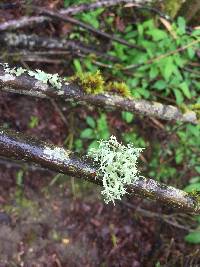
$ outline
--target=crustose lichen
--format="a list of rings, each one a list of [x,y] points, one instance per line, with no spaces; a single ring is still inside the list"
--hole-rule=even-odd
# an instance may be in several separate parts
[[[103,186],[104,188],[102,192],[105,202],[107,203],[111,201],[115,204],[115,200],[120,199],[126,192],[126,186],[131,184],[138,180],[140,176],[137,167],[137,160],[139,156],[143,149],[144,148],[135,148],[131,143],[126,146],[118,142],[115,136],[111,136],[108,141],[100,141],[99,149],[92,149],[88,154],[99,164],[98,175],[101,175],[103,178]]]

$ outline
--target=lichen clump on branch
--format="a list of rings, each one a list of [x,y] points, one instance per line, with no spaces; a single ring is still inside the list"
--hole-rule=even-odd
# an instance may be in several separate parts
[[[91,149],[88,154],[93,158],[95,162],[98,162],[99,166],[98,171],[98,175],[103,176],[103,184],[104,190],[103,188],[102,194],[106,203],[111,201],[115,204],[115,200],[120,200],[123,195],[127,193],[126,186],[130,185],[138,180],[140,176],[137,167],[137,161],[140,154],[143,150],[143,148],[135,148],[131,143],[126,146],[118,142],[115,136],[111,136],[108,141],[100,141],[99,148],[97,149]]]

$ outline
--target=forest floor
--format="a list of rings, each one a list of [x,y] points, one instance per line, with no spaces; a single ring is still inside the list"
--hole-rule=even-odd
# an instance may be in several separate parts
[[[198,266],[200,258],[198,246],[185,244],[184,236],[187,232],[187,225],[181,225],[188,217],[180,217],[174,222],[174,217],[170,217],[171,210],[162,207],[158,204],[138,199],[134,199],[120,203],[105,205],[101,199],[100,189],[88,183],[79,183],[66,176],[55,178],[56,174],[32,166],[22,165],[0,159],[0,263],[0,267],[15,266],[39,267],[48,266],[68,266],[72,267],[87,266],[121,266],[125,267],[160,266]],[[36,135],[46,140],[59,144],[63,143],[66,127],[52,105],[46,100],[38,100],[22,96],[0,94],[0,105],[1,123],[9,123],[11,127],[29,134]],[[30,117],[34,114],[38,116],[40,123],[35,129],[28,128]],[[188,225],[192,225],[191,218]],[[168,214],[164,218],[163,213]],[[18,179],[22,180],[20,184]]]
[[[13,267],[17,266],[30,267],[117,267],[147,267],[200,266],[200,249],[198,245],[189,245],[183,240],[189,229],[195,229],[195,223],[192,216],[180,214],[155,202],[133,198],[119,203],[106,205],[101,198],[100,188],[85,182],[78,182],[73,178],[50,172],[39,167],[19,163],[0,158],[0,267]],[[71,113],[75,121],[74,132],[78,126],[81,130],[81,120],[86,112],[82,107],[68,107],[62,111],[66,119],[61,118],[58,105],[50,101],[12,94],[0,93],[0,124],[40,138],[58,145],[64,145],[71,126]],[[17,18],[24,14],[19,10],[0,10],[1,21]],[[145,135],[153,136],[156,132],[156,138],[162,138],[162,132],[157,131],[153,133],[151,129],[147,132],[145,127]],[[43,5],[54,5],[63,1],[44,1]],[[46,32],[50,35],[52,30],[56,36],[59,28],[52,28]],[[51,67],[46,69],[50,72],[57,72],[56,66],[52,71]],[[70,26],[63,27],[60,31],[69,30]],[[32,123],[36,116],[38,120],[33,127]],[[41,64],[33,64],[38,69]],[[117,122],[120,130],[121,124]],[[40,26],[36,31],[40,32]]]

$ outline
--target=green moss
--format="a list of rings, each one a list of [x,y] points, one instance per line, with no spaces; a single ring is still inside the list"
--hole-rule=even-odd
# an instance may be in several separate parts
[[[70,80],[78,83],[84,90],[87,94],[99,94],[104,92],[104,86],[105,82],[99,70],[95,73],[88,73],[90,72],[82,73],[78,73],[74,76],[70,78]]]
[[[196,203],[196,206],[198,210],[200,207],[200,192],[196,190],[191,191],[193,192],[188,193],[190,197],[191,196],[193,198]]]
[[[129,87],[123,82],[109,82],[106,87],[105,89],[107,90],[104,90],[110,93],[120,95],[124,97],[131,97],[131,95]]]
[[[197,116],[197,119],[200,120],[200,103],[198,103],[190,105],[190,110],[191,110],[195,112]]]
[[[182,2],[182,0],[165,0],[163,3],[163,11],[173,18],[175,17],[177,13],[181,6]]]

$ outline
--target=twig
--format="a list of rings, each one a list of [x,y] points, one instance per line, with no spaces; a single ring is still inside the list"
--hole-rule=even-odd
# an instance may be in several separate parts
[[[119,61],[118,57],[111,56],[95,49],[81,44],[70,40],[54,38],[42,37],[34,34],[30,35],[25,34],[5,33],[0,35],[0,39],[1,43],[7,47],[16,48],[27,48],[30,50],[39,49],[56,49],[74,51],[80,51],[86,54],[93,54],[98,57],[104,58],[110,61],[115,62]]]
[[[102,177],[98,175],[97,169],[98,167],[87,157],[81,157],[68,150],[47,143],[11,130],[5,129],[1,127],[0,130],[0,155],[6,157],[35,163],[41,166],[57,172],[63,173],[74,176],[78,178],[85,179],[95,184],[102,185]],[[181,210],[185,213],[190,212],[197,214],[200,214],[200,204],[197,199],[193,197],[189,194],[183,191],[167,185],[159,183],[151,179],[140,177],[140,179],[127,188],[129,194],[156,200],[165,204],[171,207],[177,208]]]
[[[36,7],[33,7],[37,10],[42,14],[50,17],[56,19],[76,25],[87,30],[105,38],[112,40],[127,46],[131,48],[134,48],[143,51],[145,51],[145,49],[140,46],[133,44],[130,43],[120,38],[97,29],[96,29],[88,24],[87,24],[76,19],[68,16],[66,15],[62,15],[62,14]]]
[[[0,24],[0,31],[6,31],[19,29],[25,27],[29,27],[35,25],[41,24],[52,20],[48,17],[44,16],[34,16],[30,17],[24,16],[17,20],[11,20]],[[99,1],[92,3],[88,4],[84,4],[73,6],[70,7],[66,9],[62,9],[59,14],[67,15],[71,14],[72,15],[79,13],[83,11],[89,11],[98,8],[102,7],[106,7],[118,5],[122,3],[131,3],[136,2],[133,0],[102,0],[104,1]]]
[[[156,218],[161,219],[168,224],[180,229],[187,230],[187,231],[191,231],[191,227],[189,227],[182,225],[177,222],[173,216],[173,215],[162,214],[150,211],[137,206],[134,206],[133,204],[123,201],[122,200],[122,204],[126,206],[131,209],[134,209],[134,211],[139,213],[143,215],[144,216],[151,218]]]
[[[191,46],[196,45],[194,44],[200,43],[200,39],[196,39],[198,40],[195,40],[186,45],[176,49],[168,52],[164,54],[162,54],[158,56],[146,61],[146,62],[138,64],[134,64],[121,68],[124,70],[128,70],[137,68],[146,65],[144,66],[154,63],[156,61],[158,61],[169,56],[185,50]]]
[[[59,98],[68,101],[72,100],[78,102],[89,105],[99,106],[103,108],[115,109],[138,113],[143,115],[152,116],[167,120],[174,120],[193,123],[198,123],[197,114],[193,111],[189,111],[183,114],[177,107],[169,105],[164,105],[160,103],[143,100],[137,100],[130,98],[124,98],[119,96],[106,94],[102,95],[85,94],[84,89],[74,82],[62,83],[62,87],[59,89],[54,88],[48,85],[41,82],[36,79],[24,74],[18,77],[9,74],[5,72],[3,66],[0,66],[0,90],[10,92],[38,97],[47,98],[51,97],[55,99]]]

